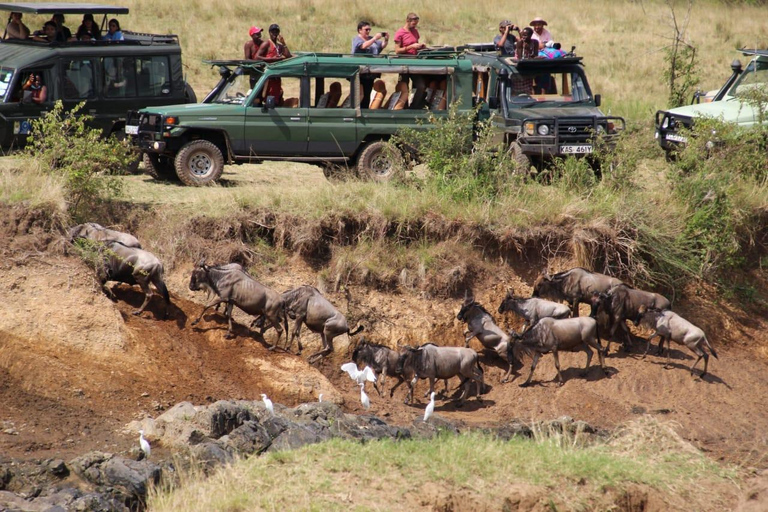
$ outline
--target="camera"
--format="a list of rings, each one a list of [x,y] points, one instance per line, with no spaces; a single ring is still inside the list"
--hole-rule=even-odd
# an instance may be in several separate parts
[[[386,37],[384,38],[388,37],[388,32],[382,32],[382,37]]]

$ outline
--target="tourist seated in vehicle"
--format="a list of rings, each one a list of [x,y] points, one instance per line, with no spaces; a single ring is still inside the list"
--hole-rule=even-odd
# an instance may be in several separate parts
[[[5,31],[4,39],[27,39],[30,35],[30,29],[22,22],[23,13],[19,12],[11,12],[9,18]]]
[[[538,41],[532,38],[533,30],[531,27],[525,27],[520,33],[520,40],[518,40],[516,44],[515,57],[517,60],[526,59],[537,58],[539,49]]]
[[[47,86],[43,85],[41,73],[37,72],[32,72],[22,86],[23,94],[22,102],[25,103],[32,102],[30,103],[43,104],[47,99]]]
[[[513,30],[520,31],[519,27],[515,26],[510,20],[503,20],[499,25],[499,30],[500,34],[495,36],[493,41],[496,49],[498,51],[503,55],[514,55],[516,46],[517,38],[512,33]]]
[[[70,29],[64,25],[65,21],[65,16],[61,13],[55,13],[52,17],[50,21],[52,21],[56,24],[60,37],[64,41],[68,41],[72,39],[72,34]]]
[[[51,43],[57,42],[61,43],[65,41],[61,32],[59,32],[55,22],[49,20],[44,23],[42,30],[36,32],[31,38],[32,40],[40,42]]]
[[[108,25],[108,32],[103,36],[103,40],[112,41],[123,41],[124,37],[118,20],[113,18],[109,20]]]
[[[75,36],[77,40],[97,40],[101,39],[101,31],[99,26],[95,22],[93,15],[94,14],[86,13],[83,17],[81,25],[79,26]],[[83,39],[87,35],[91,39]]]

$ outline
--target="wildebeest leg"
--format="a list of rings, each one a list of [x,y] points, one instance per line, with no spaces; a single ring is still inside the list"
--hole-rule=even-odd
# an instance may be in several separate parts
[[[704,370],[701,375],[702,377],[706,374],[708,361],[708,356],[697,344],[692,347],[688,346],[690,350],[695,353],[698,357],[692,366],[690,370],[691,374],[694,375],[694,370],[700,360],[704,358],[705,363],[704,366]]]
[[[584,349],[587,355],[587,360],[585,368],[582,375],[585,376],[589,373],[588,372],[593,354],[593,352],[590,347],[586,344],[585,343],[584,348]]]
[[[647,338],[647,342],[645,351],[643,355],[643,358],[645,358],[651,345],[651,342],[654,337],[658,335],[658,331],[654,331],[651,335],[651,336]],[[663,339],[660,335],[658,336]]]
[[[409,388],[406,398],[405,402],[406,404],[411,403],[413,402],[413,398],[414,388],[416,383],[418,379],[418,376],[414,376],[410,381],[406,381]]]
[[[475,335],[474,333],[470,331],[466,331],[464,334],[465,340],[465,348],[469,347],[469,344],[471,340]]]
[[[391,388],[390,393],[390,398],[392,398],[395,390],[397,388],[405,382],[407,380],[400,375],[397,375],[399,381]]]
[[[461,381],[459,387],[462,388],[462,392],[458,400],[459,405],[463,404],[468,394],[469,384],[470,386],[471,382],[467,377],[460,376]]]
[[[661,345],[662,347],[666,339],[667,341],[667,360],[664,366],[664,369],[668,369],[670,365],[671,355],[671,347],[670,343],[669,338],[665,337],[662,337],[661,341]]]
[[[429,387],[428,391],[424,394],[424,397],[430,396],[431,392],[435,391],[434,390],[434,386],[436,379],[432,377],[430,377],[429,380]]]
[[[383,395],[381,389],[383,389],[385,379],[387,370],[386,364],[382,369],[382,370],[377,377],[373,384],[374,387],[380,397]]]
[[[535,352],[533,356],[530,372],[528,377],[524,383],[519,386],[522,387],[526,387],[530,384],[532,377],[534,371],[540,357],[540,353],[539,352]]]
[[[600,345],[599,340],[598,342],[598,357],[601,368],[605,376],[608,376],[608,373],[605,367],[605,354]]]
[[[513,366],[512,362],[508,362],[508,369],[506,373],[500,382],[504,383],[508,382],[513,370]]]
[[[280,323],[280,319],[276,314],[272,313],[265,312],[265,316],[270,323],[272,327],[274,327],[277,332],[277,338],[275,342],[270,346],[268,346],[268,350],[274,350],[277,346],[282,335],[284,329]],[[265,323],[261,329],[260,334],[263,338],[264,333],[268,328]],[[288,337],[288,333],[286,331],[286,338]]]
[[[140,315],[145,309],[149,303],[151,298],[152,298],[153,292],[150,287],[148,280],[144,279],[138,280],[137,281],[145,295],[145,299],[139,309],[133,312],[134,315]]]
[[[286,351],[290,352],[290,346],[291,348],[294,339],[298,339],[298,350],[297,355],[300,355],[302,351],[302,346],[300,340],[300,333],[302,325],[306,317],[297,317],[294,324],[294,328],[291,333],[290,337],[286,336]]]
[[[571,300],[572,317],[579,317],[579,301],[580,300],[576,299],[572,301]]]
[[[322,345],[322,349],[309,357],[307,361],[311,363],[318,359],[327,355],[332,352],[333,348],[331,343],[332,337],[330,341],[326,336],[324,332],[321,332]]]
[[[564,383],[562,376],[559,362],[559,358],[557,348],[552,351],[557,372],[558,382],[559,380],[559,384],[561,387]]]
[[[225,310],[225,315],[228,320],[228,330],[225,335],[225,339],[231,339],[235,337],[233,330],[233,320],[232,315],[234,304],[228,301]]]
[[[214,306],[217,306],[222,303],[226,303],[228,301],[227,300],[219,298],[217,299],[216,299],[212,302],[204,307],[204,308],[201,312],[198,318],[191,323],[193,326],[197,324],[202,318],[205,312],[206,311],[210,308]]]

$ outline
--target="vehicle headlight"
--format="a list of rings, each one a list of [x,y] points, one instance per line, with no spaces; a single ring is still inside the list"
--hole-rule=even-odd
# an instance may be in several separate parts
[[[526,122],[524,126],[525,133],[528,135],[534,135],[535,131],[535,124],[532,122]]]
[[[542,136],[546,136],[550,134],[550,130],[547,124],[542,124],[538,126],[537,130],[538,134]]]
[[[602,125],[597,125],[596,129],[596,133],[599,135],[604,134],[606,130],[605,129]]]
[[[661,128],[666,129],[669,127],[669,121],[670,121],[669,117],[665,117],[661,125]]]

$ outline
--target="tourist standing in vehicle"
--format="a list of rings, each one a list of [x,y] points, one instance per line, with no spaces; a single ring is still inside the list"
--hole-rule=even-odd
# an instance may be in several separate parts
[[[539,45],[537,40],[533,39],[534,30],[530,27],[525,27],[520,33],[520,40],[517,41],[516,45],[515,58],[519,60],[522,59],[538,58]]]
[[[502,55],[514,55],[516,46],[517,38],[511,33],[514,30],[520,31],[519,27],[517,27],[508,20],[504,20],[499,25],[499,30],[500,34],[496,36],[493,40],[496,50],[501,52]]]
[[[113,18],[109,20],[108,25],[108,32],[103,37],[104,40],[115,41],[123,41],[124,37],[118,20]]]
[[[416,27],[418,26],[420,17],[414,12],[408,14],[405,25],[396,31],[394,40],[395,46],[395,54],[401,54],[416,55],[419,50],[426,48],[425,43],[419,43],[420,35]]]
[[[533,34],[532,38],[537,41],[539,48],[544,48],[547,42],[553,41],[552,35],[548,29],[544,28],[547,24],[545,20],[539,17],[535,17],[530,23],[530,25],[533,29]]]
[[[23,84],[22,89],[25,93],[23,100],[21,101],[30,101],[37,104],[41,104],[45,102],[47,98],[47,87],[43,85],[41,76],[38,72],[34,72],[28,77],[27,81]],[[29,90],[29,95],[26,94]]]
[[[351,52],[353,54],[367,54],[376,55],[380,54],[387,45],[389,40],[389,36],[388,32],[379,32],[371,37],[371,26],[369,22],[361,20],[358,24],[358,34],[353,38]],[[360,81],[363,91],[361,102],[361,108],[368,109],[374,81],[381,75],[368,73],[360,75]]]
[[[27,39],[30,35],[30,30],[22,21],[22,12],[11,12],[9,18],[6,28],[4,39]]]
[[[275,62],[292,56],[283,38],[280,34],[280,27],[276,24],[272,24],[269,31],[270,38],[266,40],[262,39],[263,30],[258,27],[251,27],[249,33],[253,40],[245,43],[244,49],[245,55],[248,60],[254,60],[268,62]]]
[[[101,31],[97,24],[95,23],[93,15],[94,14],[86,13],[83,17],[81,25],[79,26],[75,37],[79,40],[83,40],[86,33],[90,35],[90,39],[94,39],[96,40],[101,39]]]
[[[272,24],[269,28],[270,44],[271,42],[272,47],[268,53],[270,55],[273,51],[276,55],[276,60],[284,59],[292,57],[292,55],[283,37],[280,32],[280,28],[278,24]]]
[[[51,20],[55,23],[57,27],[57,31],[61,34],[60,38],[63,38],[64,41],[68,41],[72,38],[72,34],[70,29],[64,25],[65,19],[64,14],[60,13],[55,13]]]
[[[249,30],[250,39],[244,44],[244,59],[249,60],[256,60],[258,51],[264,41],[261,38],[263,31],[260,27],[252,26]]]

